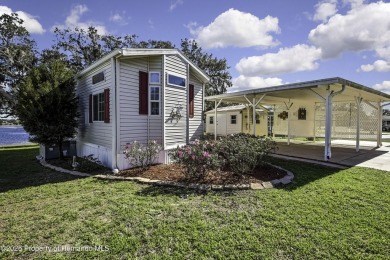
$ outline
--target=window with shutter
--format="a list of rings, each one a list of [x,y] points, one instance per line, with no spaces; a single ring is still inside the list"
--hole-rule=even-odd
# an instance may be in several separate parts
[[[147,115],[148,113],[148,73],[140,71],[139,72],[139,114]]]
[[[105,89],[104,92],[104,123],[109,123],[110,121],[110,113],[109,109],[110,101],[109,103],[110,97],[110,89]]]
[[[189,87],[189,118],[193,118],[194,116],[194,85],[190,84]]]
[[[92,104],[93,106],[92,102],[93,104],[93,96],[91,93],[89,96],[89,123],[92,123],[93,121],[93,115],[92,117],[93,113],[93,109]]]

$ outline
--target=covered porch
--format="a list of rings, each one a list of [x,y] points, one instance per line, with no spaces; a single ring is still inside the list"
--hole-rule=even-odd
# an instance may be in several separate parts
[[[205,102],[214,102],[215,108],[219,107],[221,103],[237,103],[249,105],[253,111],[259,108],[267,110],[271,106],[274,112],[274,118],[272,128],[272,136],[285,136],[287,146],[300,144],[292,144],[292,138],[303,137],[315,144],[322,146],[322,160],[327,161],[337,160],[341,158],[340,152],[332,155],[332,140],[349,140],[349,144],[353,141],[355,153],[361,151],[361,140],[375,141],[376,147],[382,147],[382,109],[390,100],[390,95],[341,78],[330,78],[326,79],[270,87],[205,97]],[[253,133],[256,133],[255,113],[252,113]],[[214,109],[214,118],[218,118],[218,109]],[[218,124],[214,124],[214,132],[216,137]],[[306,150],[310,150],[309,146],[301,144]]]

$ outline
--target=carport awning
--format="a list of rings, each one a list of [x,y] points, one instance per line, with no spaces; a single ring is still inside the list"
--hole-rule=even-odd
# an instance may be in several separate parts
[[[342,78],[337,77],[332,78],[282,85],[271,87],[261,88],[218,95],[205,97],[206,101],[219,101],[231,103],[247,103],[248,99],[256,98],[265,95],[261,102],[263,104],[275,104],[287,102],[291,100],[314,101],[323,101],[329,91],[339,91],[344,84],[345,88],[344,92],[334,97],[334,101],[354,101],[356,97],[361,97],[363,100],[373,102],[386,102],[390,101],[390,95]]]
[[[328,161],[331,157],[332,115],[332,102],[351,102],[356,103],[357,110],[356,129],[356,151],[359,151],[360,133],[360,118],[362,101],[377,110],[376,117],[378,121],[377,128],[377,141],[378,147],[381,146],[381,131],[382,111],[383,103],[390,101],[390,95],[339,77],[331,78],[277,86],[230,93],[219,95],[205,97],[205,101],[215,101],[215,117],[217,118],[217,109],[221,102],[232,103],[240,103],[249,104],[254,111],[258,106],[284,104],[288,112],[295,101],[314,102],[321,102],[325,103],[325,146],[324,159]],[[290,117],[287,117],[288,144],[290,141]],[[253,112],[253,134],[256,134],[255,114]],[[216,128],[218,124],[214,124],[214,131],[215,139],[217,134]]]

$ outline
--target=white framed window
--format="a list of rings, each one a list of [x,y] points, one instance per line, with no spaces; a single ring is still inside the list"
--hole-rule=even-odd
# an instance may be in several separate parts
[[[104,121],[104,113],[105,107],[104,94],[103,92],[95,95],[93,95],[93,121]]]
[[[150,115],[160,115],[160,86],[150,86]]]
[[[209,120],[209,124],[214,124],[214,117],[212,116],[210,116]]]
[[[186,78],[176,75],[168,73],[167,81],[169,85],[177,86],[181,87],[185,87],[186,85]]]
[[[149,73],[149,84],[161,84],[161,79],[160,72],[152,71],[150,72]]]
[[[260,116],[258,115],[255,116],[256,124],[260,124]]]
[[[231,115],[230,119],[231,123],[232,124],[236,124],[237,122],[237,116],[235,115]]]

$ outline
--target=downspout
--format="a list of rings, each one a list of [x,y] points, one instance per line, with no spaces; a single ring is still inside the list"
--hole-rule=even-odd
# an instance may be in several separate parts
[[[118,119],[117,121],[118,115],[118,108],[117,108],[119,101],[118,103],[117,78],[117,65],[118,61],[116,57],[113,57],[112,60],[113,68],[114,88],[113,99],[112,97],[114,110],[113,117],[113,121],[115,122],[112,122],[113,126],[113,133],[112,150],[114,155],[113,162],[114,162],[113,173],[115,173],[119,171],[118,162],[118,155],[117,157],[118,151],[118,128],[119,130],[118,123]]]
[[[324,156],[324,160],[327,161],[331,158],[331,141],[332,121],[332,101],[333,97],[345,91],[345,85],[343,84],[341,90],[336,92],[330,91],[326,98],[326,110],[325,133],[325,141]]]

